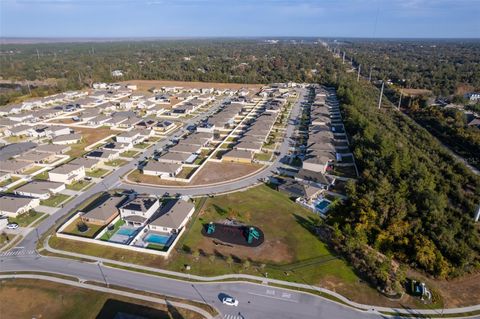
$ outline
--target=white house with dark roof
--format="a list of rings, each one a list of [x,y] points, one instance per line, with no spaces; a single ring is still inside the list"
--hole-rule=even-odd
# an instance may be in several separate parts
[[[150,219],[153,215],[160,207],[160,203],[159,199],[153,197],[143,196],[139,196],[134,199],[122,205],[119,209],[121,217],[128,225],[137,227],[144,226]]]

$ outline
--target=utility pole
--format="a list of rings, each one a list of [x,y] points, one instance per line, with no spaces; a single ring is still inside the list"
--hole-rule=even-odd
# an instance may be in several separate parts
[[[402,92],[400,89],[400,96],[397,109],[400,110],[401,103],[402,97]]]
[[[382,98],[383,94],[384,86],[384,82],[382,79],[382,84],[380,93],[378,105],[378,109],[382,108],[381,107]]]
[[[38,61],[40,57],[38,47],[36,50],[37,55],[37,59]]]
[[[357,78],[357,82],[359,82],[361,68],[361,64],[359,64],[358,69]]]
[[[372,65],[370,68],[368,81],[371,82],[372,69]]]
[[[343,51],[342,65],[343,64],[345,63],[345,51]]]

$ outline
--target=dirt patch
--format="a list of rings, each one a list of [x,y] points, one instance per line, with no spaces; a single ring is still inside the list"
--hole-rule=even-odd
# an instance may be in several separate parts
[[[256,90],[260,89],[264,85],[260,84],[253,84],[231,83],[203,82],[185,82],[181,81],[155,80],[134,80],[130,81],[121,82],[121,84],[136,84],[139,91],[146,91],[152,87],[159,88],[163,86],[174,86],[186,88],[207,88],[230,89],[235,89],[246,88]]]
[[[67,124],[71,124],[76,122],[70,118],[65,118],[63,119],[56,119],[48,121],[48,123],[54,123]]]
[[[231,180],[250,174],[260,169],[263,165],[247,164],[235,163],[211,162],[207,162],[204,166],[191,181],[190,185],[199,185],[215,183]]]
[[[215,244],[215,239],[204,237],[199,242],[198,246],[205,254],[209,255],[213,254],[219,257],[223,257],[225,258],[232,255],[242,260],[246,260],[247,259],[259,262],[278,263],[288,263],[293,261],[293,257],[287,244],[279,239],[273,240],[266,239],[263,244],[257,247],[250,247],[235,245],[233,247]]]
[[[476,304],[480,304],[480,296],[479,292],[480,288],[480,273],[466,275],[460,278],[449,280],[437,280],[429,278],[418,272],[409,269],[407,276],[425,281],[427,285],[438,292],[443,298],[444,304],[447,308],[468,306]]]
[[[414,89],[412,88],[408,89],[404,88],[405,89],[401,89],[401,93],[405,95],[411,96],[415,96],[428,95],[432,94],[432,91],[425,89]]]
[[[135,170],[128,175],[128,178],[131,182],[158,185],[173,186],[200,186],[215,183],[225,182],[239,178],[252,173],[262,168],[262,165],[231,163],[207,162],[200,170],[190,183],[186,183],[182,182],[165,180],[157,176],[151,176],[142,174],[139,170]]]

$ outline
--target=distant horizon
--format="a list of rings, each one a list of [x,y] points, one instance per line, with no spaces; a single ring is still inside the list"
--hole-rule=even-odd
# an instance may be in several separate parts
[[[293,40],[298,39],[321,40],[368,40],[372,41],[391,40],[415,40],[438,41],[480,41],[480,37],[424,37],[373,37],[319,36],[233,36],[229,37],[223,36],[154,36],[125,37],[123,36],[111,37],[90,37],[86,36],[64,37],[15,37],[0,37],[0,44],[25,44],[58,43],[63,43],[76,42],[74,43],[91,42],[103,43],[110,42],[143,41],[184,40],[206,40],[210,39],[225,40],[233,39],[240,40]]]

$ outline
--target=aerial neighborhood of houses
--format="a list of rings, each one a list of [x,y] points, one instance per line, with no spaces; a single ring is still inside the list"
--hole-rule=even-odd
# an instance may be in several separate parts
[[[250,87],[163,86],[159,88],[139,89],[134,83],[95,83],[91,90],[71,91],[0,108],[0,142],[2,146],[0,156],[0,228],[13,223],[30,226],[75,204],[68,217],[56,230],[57,237],[167,256],[178,241],[196,210],[191,196],[184,195],[182,190],[194,187],[239,183],[252,184],[266,182],[321,216],[326,215],[332,202],[344,199],[346,180],[357,177],[355,163],[344,128],[334,89],[311,84],[297,84],[292,82]],[[120,77],[123,73],[116,69],[111,76]]]

